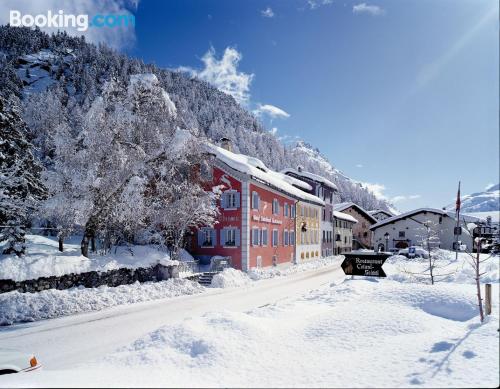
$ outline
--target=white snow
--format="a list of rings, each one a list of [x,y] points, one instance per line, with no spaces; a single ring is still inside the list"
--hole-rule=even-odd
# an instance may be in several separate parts
[[[320,205],[324,205],[324,201],[315,196],[305,192],[293,186],[288,178],[283,178],[284,174],[272,171],[265,166],[264,163],[256,158],[251,157],[241,154],[237,154],[207,142],[207,147],[209,151],[215,154],[217,158],[229,166],[238,171],[260,180],[277,188],[288,194],[303,200],[309,201]]]
[[[344,258],[344,256],[331,256],[328,257],[311,260],[293,265],[291,264],[287,264],[275,267],[259,268],[253,268],[248,272],[248,276],[253,280],[257,280],[288,276],[292,274],[304,272],[334,265],[340,265]]]
[[[71,385],[100,386],[230,387],[498,387],[498,315],[489,317],[483,325],[479,325],[473,285],[440,284],[435,286],[402,283],[390,280],[374,281],[359,279],[320,287],[301,296],[276,302],[244,312],[221,309],[200,316],[190,317],[179,323],[162,326],[105,356],[66,370],[46,370],[33,375],[6,378],[2,384],[20,386],[58,386]],[[493,308],[498,312],[498,304]]]
[[[332,211],[333,217],[343,220],[350,221],[354,223],[358,223],[358,220],[354,218],[354,217],[348,214],[338,211]]]
[[[228,268],[223,270],[223,272],[216,274],[213,278],[211,284],[212,287],[220,288],[239,287],[248,285],[252,282],[246,273],[232,268]]]
[[[205,288],[196,282],[180,278],[152,283],[137,283],[115,287],[102,286],[97,288],[88,288],[80,287],[63,290],[51,289],[36,293],[21,293],[16,291],[0,294],[0,325],[8,325],[19,322],[27,322],[64,316],[83,312],[96,311],[115,306],[168,298],[183,295],[188,295],[202,292]]]
[[[305,171],[299,171],[295,169],[291,168],[286,168],[280,172],[285,173],[290,172],[303,177],[308,178],[321,183],[335,190],[338,190],[337,186],[332,182],[329,180],[323,177],[313,173]]]
[[[5,376],[0,379],[0,385],[11,387],[41,386],[214,387],[496,387],[499,383],[499,369],[498,298],[493,299],[493,315],[479,324],[475,285],[470,283],[448,282],[433,285],[388,279],[346,279],[331,271],[316,270],[304,275],[257,281],[250,291],[246,288],[223,288],[220,293],[188,297],[174,305],[150,306],[135,313],[126,311],[109,312],[108,317],[80,317],[78,322],[60,321],[37,328],[17,330],[20,334],[19,342],[23,344],[35,336],[60,342],[57,334],[86,333],[81,345],[93,341],[94,328],[103,331],[106,323],[112,320],[113,337],[133,331],[129,326],[122,327],[117,323],[130,323],[131,317],[138,326],[146,326],[148,316],[156,323],[165,322],[125,343],[116,343],[116,348],[105,355],[88,352],[95,357],[89,360],[77,350],[73,350],[81,363],[75,364],[51,364],[35,374]],[[0,340],[10,345],[9,339],[17,333],[13,327],[9,332],[0,333]],[[186,307],[182,320],[173,321],[169,318],[180,313],[174,307]],[[394,256],[390,262],[409,261],[403,257]],[[493,283],[493,296],[498,296],[498,283]],[[283,298],[282,280],[286,283],[287,298]],[[247,302],[253,300],[255,305],[249,310]],[[160,310],[173,312],[162,317]],[[396,269],[390,266],[385,270],[388,274]],[[263,296],[267,296],[267,304],[263,302]],[[305,285],[309,290],[300,292]],[[193,301],[201,298],[200,304]]]
[[[57,239],[53,237],[47,237],[36,235],[26,235],[27,247],[27,254],[20,258],[15,255],[0,255],[0,279],[11,279],[17,281],[52,276],[58,276],[71,273],[79,273],[91,271],[106,271],[121,268],[133,268],[155,266],[158,262],[167,265],[173,265],[175,261],[170,261],[169,253],[153,246],[139,245],[113,247],[110,253],[105,255],[91,254],[89,259],[80,254],[80,238],[75,237],[64,244],[64,252],[59,252]],[[190,254],[183,250],[179,259],[190,261],[194,260]]]

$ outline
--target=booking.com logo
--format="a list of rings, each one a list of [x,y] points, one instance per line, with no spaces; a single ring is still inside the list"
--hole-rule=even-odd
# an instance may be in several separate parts
[[[62,28],[72,27],[80,31],[86,31],[90,27],[122,27],[135,26],[135,16],[131,14],[97,14],[90,18],[88,14],[65,14],[63,10],[54,13],[50,10],[45,14],[32,15],[30,14],[23,14],[17,10],[10,10],[10,25],[17,27],[21,26],[30,27],[36,26],[41,28],[45,27]]]

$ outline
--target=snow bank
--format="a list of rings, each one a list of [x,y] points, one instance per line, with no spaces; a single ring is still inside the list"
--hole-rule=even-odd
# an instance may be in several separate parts
[[[170,279],[166,281],[151,283],[137,283],[113,287],[102,286],[98,288],[73,288],[65,290],[52,289],[36,293],[26,293],[12,292],[0,294],[0,325],[8,325],[18,322],[27,322],[64,316],[83,312],[94,311],[115,306],[173,297],[177,296],[194,294],[202,292],[205,288],[195,282],[184,279]]]
[[[317,269],[323,267],[334,265],[340,265],[345,257],[341,255],[339,256],[333,256],[312,260],[294,265],[273,267],[261,268],[253,268],[248,272],[248,276],[253,280],[267,279],[269,278],[285,276],[296,273]]]
[[[470,284],[475,283],[475,273],[469,262],[472,258],[467,253],[459,253],[457,261],[455,258],[455,253],[447,250],[439,250],[432,255],[439,255],[434,273],[445,275],[436,277],[439,282],[449,282]],[[428,275],[429,263],[429,259],[417,257],[412,259],[401,255],[396,255],[388,258],[383,266],[389,280],[390,279],[402,282],[415,282],[430,279],[429,276],[418,274],[424,272]],[[480,254],[480,259],[485,261],[481,265],[481,272],[484,273],[481,278],[482,283],[499,283],[499,265],[500,257],[487,254]]]
[[[241,271],[232,268],[228,268],[219,273],[214,275],[211,284],[212,287],[221,288],[238,287],[245,286],[251,283],[251,280],[248,275]]]
[[[119,376],[127,385],[190,387],[406,387],[412,386],[435,387],[498,387],[498,361],[490,356],[498,355],[498,316],[492,317],[479,326],[474,297],[474,285],[440,285],[404,284],[390,280],[372,281],[359,279],[346,281],[337,287],[322,287],[294,300],[285,300],[243,313],[224,310],[188,319],[181,323],[161,327],[95,363],[109,379]]]
[[[42,277],[57,276],[72,273],[81,273],[91,271],[106,271],[121,268],[128,268],[149,267],[161,263],[165,265],[173,265],[176,261],[171,261],[168,253],[153,246],[142,246],[138,245],[113,247],[111,253],[103,256],[92,253],[88,259],[80,254],[79,238],[75,237],[64,245],[64,252],[59,252],[57,238],[34,235],[27,235],[27,254],[20,258],[15,255],[0,255],[0,279],[9,279],[20,281]],[[180,255],[180,260],[193,261],[192,256],[183,249]]]

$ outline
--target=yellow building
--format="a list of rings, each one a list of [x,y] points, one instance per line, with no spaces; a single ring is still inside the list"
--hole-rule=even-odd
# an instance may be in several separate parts
[[[319,258],[321,255],[321,234],[320,219],[322,211],[322,206],[311,202],[302,201],[298,201],[296,205],[296,262],[299,263],[310,259]]]

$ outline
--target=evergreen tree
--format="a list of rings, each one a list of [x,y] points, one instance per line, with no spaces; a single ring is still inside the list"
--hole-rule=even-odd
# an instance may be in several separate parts
[[[45,196],[45,189],[40,180],[41,166],[35,159],[32,152],[32,145],[26,140],[26,125],[21,119],[16,104],[0,96],[0,222],[1,228],[0,241],[8,240],[3,252],[7,254],[14,253],[19,256],[25,253],[25,234],[24,227],[28,221],[28,216],[35,208],[36,203]]]

